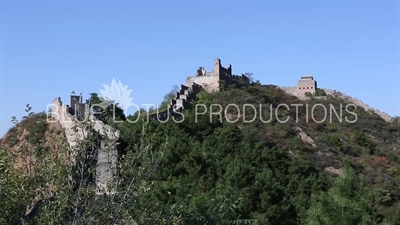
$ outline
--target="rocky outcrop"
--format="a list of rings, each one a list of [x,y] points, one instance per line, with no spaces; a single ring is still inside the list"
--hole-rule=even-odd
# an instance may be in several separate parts
[[[331,166],[330,167],[326,167],[325,166],[324,171],[333,175],[342,175],[342,169],[338,169]]]
[[[313,148],[317,147],[313,139],[310,137],[305,133],[303,131],[300,127],[296,126],[295,128],[294,126],[294,130],[298,133],[297,134],[303,142],[310,144]]]

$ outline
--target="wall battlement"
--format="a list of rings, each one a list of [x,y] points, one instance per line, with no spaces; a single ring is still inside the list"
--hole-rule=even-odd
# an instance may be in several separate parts
[[[231,84],[233,80],[239,79],[243,79],[250,83],[250,79],[244,75],[232,75],[232,66],[229,64],[226,68],[221,65],[221,60],[217,58],[214,61],[213,71],[207,72],[204,67],[199,67],[196,72],[196,76],[187,77],[185,85],[181,85],[180,89],[175,95],[173,99],[171,99],[167,109],[152,115],[150,115],[150,118],[155,120],[157,119],[161,121],[167,120],[171,117],[177,116],[185,109],[186,109],[190,101],[196,98],[196,96],[200,91],[204,90],[208,92],[213,92],[221,90],[221,81],[223,81],[227,84]]]
[[[154,120],[158,119],[160,121],[164,121],[169,119],[169,118],[178,116],[179,114],[178,112],[182,113],[184,109],[187,109],[189,102],[194,99],[199,92],[203,90],[202,86],[199,85],[195,83],[194,83],[189,87],[185,85],[181,85],[181,86],[179,91],[175,93],[175,98],[171,99],[167,109],[152,115],[150,115],[150,118]]]
[[[67,141],[72,151],[72,159],[74,160],[77,153],[80,149],[78,145],[83,140],[87,139],[89,132],[81,123],[80,121],[91,121],[94,130],[99,134],[105,138],[101,140],[98,147],[98,151],[96,173],[96,188],[95,192],[97,195],[108,194],[114,194],[115,190],[107,188],[107,183],[113,180],[116,172],[114,170],[117,159],[117,150],[115,145],[109,143],[114,143],[118,139],[120,135],[119,131],[115,130],[110,126],[96,119],[89,111],[89,105],[82,103],[82,96],[71,95],[71,105],[63,105],[60,97],[54,98],[52,105],[52,118],[59,122],[65,133]]]
[[[232,75],[232,67],[230,64],[226,67],[222,67],[221,60],[217,58],[214,61],[213,69],[211,72],[207,72],[204,67],[200,67],[197,71],[195,76],[187,77],[185,85],[189,87],[194,83],[200,85],[204,90],[209,92],[220,91],[221,81],[223,81],[228,84],[232,82],[232,80],[242,78],[249,80],[246,75]]]

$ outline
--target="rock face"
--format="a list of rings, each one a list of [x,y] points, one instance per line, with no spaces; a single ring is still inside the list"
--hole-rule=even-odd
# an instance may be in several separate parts
[[[329,167],[324,168],[324,171],[329,173],[332,174],[337,175],[341,175],[342,173],[342,169],[337,169],[331,166]]]
[[[120,135],[118,131],[98,120],[89,112],[89,108],[86,106],[85,115],[85,120],[82,122],[90,122],[94,131],[98,133],[102,138],[98,147],[98,159],[96,171],[97,175],[96,180],[96,194],[113,194],[116,190],[107,188],[107,184],[110,182],[117,182],[114,178],[117,159],[117,155],[116,142]],[[61,97],[54,99],[52,106],[52,116],[53,120],[58,122],[64,130],[66,137],[72,153],[72,158],[74,161],[77,151],[81,151],[80,143],[88,137],[88,131],[85,127],[84,124],[69,113],[71,111],[69,107],[65,105],[62,105]]]
[[[295,128],[294,126],[295,131],[297,131],[297,135],[301,138],[302,141],[309,144],[313,147],[317,147],[313,139],[306,134],[305,134],[301,128],[296,126]]]

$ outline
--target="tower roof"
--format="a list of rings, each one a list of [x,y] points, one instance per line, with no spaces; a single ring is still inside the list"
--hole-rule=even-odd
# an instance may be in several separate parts
[[[313,80],[313,76],[309,75],[305,75],[307,76],[302,76],[301,79],[309,79]]]

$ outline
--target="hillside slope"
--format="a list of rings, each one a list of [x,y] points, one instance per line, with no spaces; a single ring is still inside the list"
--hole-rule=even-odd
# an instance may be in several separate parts
[[[327,96],[325,100],[314,98],[304,101],[287,94],[282,90],[274,86],[251,86],[240,89],[234,89],[213,94],[201,93],[193,104],[193,109],[186,112],[184,123],[171,122],[166,124],[155,123],[151,132],[159,134],[167,134],[170,141],[166,156],[160,169],[154,176],[154,193],[142,197],[141,207],[152,207],[145,202],[157,203],[163,209],[180,202],[187,202],[183,208],[200,215],[210,211],[210,202],[240,201],[231,219],[268,219],[270,224],[297,224],[305,215],[305,211],[309,206],[310,194],[315,191],[326,191],[330,187],[333,176],[341,174],[344,160],[349,163],[356,173],[364,177],[370,196],[365,199],[365,205],[372,208],[367,209],[378,222],[396,215],[399,208],[399,154],[400,140],[398,123],[388,123],[378,116],[361,108],[348,107],[345,111],[348,101]],[[303,104],[296,114],[296,108],[291,106],[289,111],[282,107],[269,123],[264,123],[257,119],[250,123],[243,122],[243,104],[253,104],[259,112],[259,105],[263,104],[264,121],[268,120],[270,105],[273,112],[279,104]],[[210,104],[221,104],[224,110],[228,104],[237,104],[241,112],[239,120],[235,123],[228,123],[238,116],[236,107],[229,107],[222,123],[218,122],[219,115],[214,116],[210,124],[209,112],[196,118],[194,105],[205,104],[209,110]],[[319,104],[335,109],[339,115],[343,108],[342,123],[333,113],[331,122],[328,111],[327,119],[323,120],[324,112],[321,106],[315,108],[314,114],[311,115],[312,106]],[[136,143],[135,135],[126,133],[125,139]],[[254,117],[249,106],[245,117],[250,120]],[[127,124],[129,130],[134,130],[137,124]],[[287,122],[279,123],[285,120],[287,116],[291,117]],[[308,114],[305,105],[309,108]]]
[[[396,120],[390,124],[377,115],[359,108],[346,107],[350,102],[331,96],[301,100],[272,85],[245,86],[240,84],[222,92],[212,93],[200,92],[184,113],[181,122],[170,120],[165,123],[156,121],[134,120],[140,116],[145,119],[145,112],[130,116],[122,123],[109,123],[121,131],[121,141],[127,146],[121,153],[125,155],[120,163],[120,193],[130,193],[129,201],[118,202],[120,197],[113,199],[115,207],[108,207],[105,201],[96,200],[96,207],[103,205],[107,210],[95,212],[100,221],[106,223],[118,209],[121,221],[134,220],[140,224],[205,224],[206,220],[213,224],[223,224],[228,221],[251,222],[258,224],[340,224],[400,224],[398,213],[400,209],[400,159],[399,155],[400,141],[399,124]],[[65,210],[59,218],[58,223],[66,224],[76,217],[76,212]],[[92,202],[94,197],[89,194],[80,196],[82,202]],[[35,215],[35,221],[44,220],[46,211],[41,211]],[[226,113],[210,115],[210,106],[216,112],[219,108],[226,109]],[[10,138],[4,138],[2,148],[10,150]],[[145,144],[149,152],[144,158],[138,158]],[[157,157],[161,158],[154,167],[147,166]],[[347,207],[344,213],[338,213],[338,205]],[[42,205],[43,210],[54,202],[56,198]],[[74,196],[76,192],[71,190],[62,196]],[[85,203],[78,208],[83,211],[90,207]],[[151,172],[144,171],[140,180],[136,178],[147,167]],[[234,106],[227,107],[230,103],[239,106],[240,114]],[[322,105],[329,111],[325,120],[325,114]],[[65,202],[63,207],[74,208]],[[302,104],[296,112],[295,104]],[[335,109],[338,115],[328,110]],[[313,211],[320,212],[317,217]],[[204,114],[204,105],[208,110]],[[287,110],[282,104],[289,106]],[[316,105],[314,112],[310,110]]]
[[[7,149],[6,153],[14,159],[14,167],[17,169],[23,169],[23,171],[29,174],[33,172],[28,164],[36,164],[41,162],[36,162],[33,151],[37,151],[50,157],[61,157],[60,152],[61,149],[67,145],[64,132],[59,123],[55,121],[47,122],[47,115],[43,112],[35,114],[32,114],[28,117],[23,119],[20,123],[18,123],[7,132],[4,137],[0,139],[0,148]],[[20,152],[22,146],[24,147],[23,152]]]

